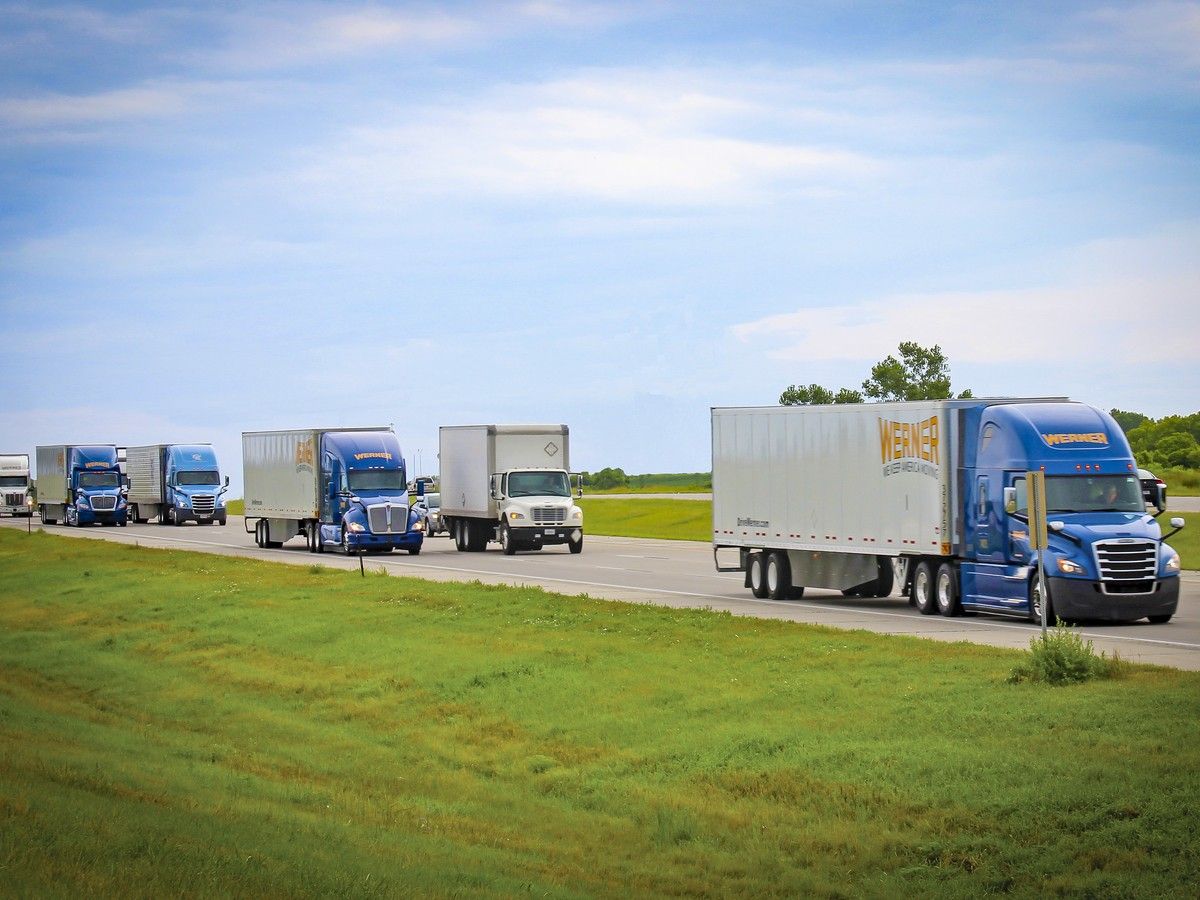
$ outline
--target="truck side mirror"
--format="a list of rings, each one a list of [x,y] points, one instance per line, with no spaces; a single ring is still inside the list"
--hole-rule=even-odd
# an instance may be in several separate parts
[[[577,474],[572,476],[575,480],[575,493],[576,497],[581,498],[583,497],[583,478],[582,474]]]
[[[224,487],[228,488],[230,484],[230,476],[226,475],[224,479]]]
[[[1159,513],[1165,512],[1166,508],[1165,490],[1163,485],[1155,483],[1153,490],[1153,505]]]
[[[1003,491],[1004,507],[1006,513],[1014,515],[1017,511],[1016,487],[1005,487]]]
[[[490,479],[490,498],[494,500],[498,500],[502,499],[501,486],[501,476],[497,474],[493,474]]]

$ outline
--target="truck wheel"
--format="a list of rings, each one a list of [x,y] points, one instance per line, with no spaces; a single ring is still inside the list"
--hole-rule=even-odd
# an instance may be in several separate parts
[[[420,555],[422,547],[412,547],[414,548],[409,548],[407,552],[411,555],[415,556]]]
[[[916,568],[913,579],[913,598],[916,608],[924,615],[929,615],[938,611],[934,594],[935,590],[932,568],[928,562],[921,561]]]
[[[172,522],[175,527],[182,527],[185,523],[185,519],[180,515],[178,511],[173,508],[172,511]]]
[[[1031,622],[1041,625],[1041,592],[1037,577],[1031,580],[1029,592],[1028,615]],[[1046,607],[1046,620],[1048,625],[1055,625],[1057,621],[1054,610],[1052,597],[1047,596]]]
[[[766,595],[773,600],[784,600],[789,598],[791,586],[790,567],[785,553],[776,551],[769,554],[766,560],[765,567]]]
[[[511,530],[507,523],[502,523],[500,530],[500,542],[503,555],[515,555],[516,547],[511,534]]]
[[[937,571],[935,587],[938,611],[945,617],[955,617],[961,614],[958,585],[958,574],[951,563],[943,563]]]
[[[466,532],[467,538],[467,548],[469,552],[485,552],[488,540],[488,527],[486,523],[476,521],[468,519]]]
[[[583,546],[583,536],[581,535],[578,541],[575,541],[568,539],[568,549],[571,554],[578,554],[582,552]]]
[[[465,552],[466,548],[462,520],[453,520],[450,525],[450,532],[457,552]]]
[[[1146,617],[1151,624],[1165,624],[1171,620],[1173,614],[1163,614],[1159,615],[1153,615]]]
[[[768,594],[764,561],[764,554],[760,552],[750,554],[748,565],[749,581],[752,595],[759,599],[765,599]]]

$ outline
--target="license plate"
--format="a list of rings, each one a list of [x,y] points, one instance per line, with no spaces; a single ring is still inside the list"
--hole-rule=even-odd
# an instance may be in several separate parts
[[[555,533],[555,529],[549,528],[544,529],[544,535],[549,536],[553,536]]]

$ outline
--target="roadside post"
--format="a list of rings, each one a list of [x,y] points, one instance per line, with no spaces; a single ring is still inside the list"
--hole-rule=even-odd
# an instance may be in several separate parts
[[[1028,471],[1027,478],[1030,537],[1032,549],[1037,550],[1038,564],[1038,585],[1040,598],[1041,628],[1043,640],[1046,636],[1048,607],[1045,577],[1045,557],[1048,541],[1044,471]]]
[[[31,530],[33,511],[33,502],[32,498],[27,498],[27,505],[28,509],[26,519],[27,517],[27,533],[31,534]]]

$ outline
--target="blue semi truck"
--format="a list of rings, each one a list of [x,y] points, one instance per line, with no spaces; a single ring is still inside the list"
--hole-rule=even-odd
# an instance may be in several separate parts
[[[1157,520],[1166,504],[1159,487],[1153,514],[1147,512],[1133,456],[1120,426],[1104,411],[1062,398],[1028,400],[984,399],[797,407],[713,409],[714,553],[721,571],[741,571],[756,598],[794,599],[807,587],[838,589],[848,596],[885,597],[898,587],[922,613],[952,616],[983,611],[1040,619],[1042,600],[1036,576],[1038,553],[1031,547],[1027,497],[1027,471],[1045,473],[1049,548],[1045,553],[1048,619],[1168,622],[1178,606],[1180,559],[1165,540],[1184,526],[1182,518],[1171,520],[1172,531],[1164,535]],[[737,549],[737,566],[720,564],[720,550]]]
[[[93,445],[60,445],[40,446],[36,448],[37,475],[36,483],[39,512],[43,523],[77,526],[96,524],[125,526],[127,521],[126,489],[123,484],[115,444]]]
[[[279,547],[289,539],[303,534],[310,552],[319,553],[333,547],[348,553],[402,549],[415,556],[423,548],[424,517],[410,506],[407,489],[406,468],[398,440],[389,427],[310,429],[242,433],[245,494],[245,526],[260,547]]]
[[[146,522],[156,517],[160,524],[182,525],[191,520],[199,524],[226,524],[227,514],[224,496],[229,484],[228,475],[222,480],[216,455],[210,444],[156,444],[128,448],[126,452],[126,469],[128,480],[129,517],[135,522]]]

